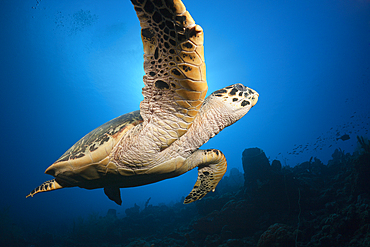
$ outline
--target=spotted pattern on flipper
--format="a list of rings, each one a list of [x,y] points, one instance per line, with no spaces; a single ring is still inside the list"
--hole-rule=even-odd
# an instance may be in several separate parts
[[[227,167],[227,163],[225,157],[221,151],[214,149],[209,149],[205,150],[198,150],[194,155],[196,156],[191,158],[195,160],[190,162],[198,161],[198,178],[192,190],[189,194],[184,200],[184,204],[187,204],[203,198],[209,191],[214,191],[217,185],[222,178],[226,171]]]
[[[203,29],[196,24],[184,5],[180,0],[131,0],[134,6],[142,28],[141,33],[144,50],[144,65],[145,75],[143,79],[145,86],[142,91],[144,98],[140,105],[140,111],[144,121],[143,126],[149,125],[153,130],[153,138],[158,140],[160,150],[164,149],[184,134],[192,123],[204,100],[207,90],[203,45]]]
[[[62,188],[64,188],[54,179],[46,181],[45,182],[33,190],[30,194],[26,196],[26,198],[30,196],[33,197],[36,193],[50,191]]]

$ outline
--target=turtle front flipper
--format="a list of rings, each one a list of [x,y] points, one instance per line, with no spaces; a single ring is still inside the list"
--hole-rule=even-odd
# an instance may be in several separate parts
[[[162,150],[181,137],[190,127],[202,104],[207,93],[206,70],[204,59],[203,40],[203,29],[196,24],[184,5],[180,0],[169,1],[165,0],[148,1],[130,0],[134,5],[141,27],[141,34],[144,51],[144,65],[145,75],[143,79],[145,86],[142,91],[144,98],[140,105],[140,113],[144,120],[143,126],[147,128],[152,138],[157,139],[156,144]]]
[[[185,199],[183,204],[187,204],[193,202],[202,198],[210,191],[214,191],[217,185],[222,178],[225,173],[227,168],[227,164],[226,159],[224,155],[221,151],[214,149],[210,149],[206,150],[198,150],[195,152],[186,160],[184,165],[190,170],[197,166],[198,168],[198,177],[193,189]]]
[[[55,179],[53,179],[45,182],[33,190],[30,194],[26,196],[26,198],[30,196],[33,197],[36,193],[50,191],[58,189],[64,188],[63,186],[58,183]]]

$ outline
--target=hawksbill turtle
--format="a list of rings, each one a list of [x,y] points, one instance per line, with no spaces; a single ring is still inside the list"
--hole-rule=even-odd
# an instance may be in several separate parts
[[[190,203],[200,199],[209,192],[214,190],[226,171],[227,163],[224,155],[221,151],[214,149],[201,150],[200,147],[223,129],[241,119],[257,102],[259,95],[256,91],[238,83],[216,91],[205,98],[207,92],[206,71],[203,44],[203,30],[193,19],[180,0],[131,0],[141,25],[141,34],[144,51],[144,67],[145,73],[143,80],[145,85],[142,91],[144,98],[140,104],[140,110],[125,114],[106,123],[89,133],[72,146],[54,163],[44,172],[55,177],[34,189],[27,197],[37,193],[69,187],[78,187],[88,189],[104,188],[105,195],[118,204],[122,204],[120,188],[139,186],[178,176],[196,167],[198,168],[198,178],[191,192],[185,199],[184,203]]]

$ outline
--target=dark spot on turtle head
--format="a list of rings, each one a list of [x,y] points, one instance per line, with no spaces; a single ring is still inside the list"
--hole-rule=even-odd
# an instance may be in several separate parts
[[[152,77],[153,77],[157,74],[156,73],[152,71],[148,73],[150,74],[149,75]]]
[[[253,91],[249,89],[248,92],[249,94],[253,94]]]
[[[207,172],[206,170],[203,174],[206,176],[210,175],[209,174],[208,170]]]
[[[245,92],[244,94],[244,98],[245,97],[249,96],[248,92]]]
[[[229,95],[234,96],[232,95],[236,95],[236,93],[238,90],[234,88],[229,92]]]
[[[234,88],[240,91],[244,91],[244,85],[243,85],[239,83],[237,84],[236,85],[235,83]]]
[[[222,94],[228,92],[224,89],[219,89],[221,90],[218,90],[212,93],[215,94]]]
[[[169,89],[169,85],[165,82],[161,80],[157,80],[155,83],[155,86],[159,89]]]
[[[218,150],[214,150],[214,152],[217,154],[215,155],[219,155],[220,151]]]
[[[239,96],[242,96],[243,94],[243,92],[239,92]]]
[[[234,102],[238,100],[238,98],[233,98],[232,101]]]
[[[243,107],[250,104],[250,102],[245,100],[243,100],[241,104],[242,107],[243,105]]]
[[[171,84],[171,85],[174,89],[176,86],[176,84],[172,83]]]

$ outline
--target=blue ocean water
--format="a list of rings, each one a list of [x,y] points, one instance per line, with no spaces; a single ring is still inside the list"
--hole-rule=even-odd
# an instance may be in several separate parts
[[[181,176],[151,185],[121,190],[123,203],[120,207],[107,198],[101,189],[89,190],[74,188],[39,194],[32,198],[24,198],[32,189],[51,177],[42,172],[83,136],[100,125],[118,116],[138,109],[142,99],[143,51],[140,35],[140,24],[130,1],[69,1],[27,0],[27,1],[2,1],[0,19],[2,30],[0,38],[1,50],[1,117],[2,140],[0,146],[2,160],[0,178],[2,193],[0,208],[8,208],[15,221],[43,227],[51,224],[68,225],[75,219],[96,213],[105,215],[108,209],[115,209],[121,215],[136,204],[143,208],[149,197],[152,205],[177,203],[190,192],[196,180],[197,171],[193,170]],[[245,148],[260,147],[271,160],[278,159],[284,165],[295,166],[315,156],[326,165],[336,148],[351,153],[358,147],[356,136],[369,137],[370,109],[370,2],[366,0],[278,1],[205,1],[183,0],[197,24],[201,25],[205,34],[205,55],[207,70],[208,94],[223,87],[239,82],[259,92],[259,102],[244,118],[221,132],[201,148],[219,148],[226,156],[228,163],[228,174],[233,167],[242,172],[242,153]],[[351,138],[339,138],[347,134]]]

